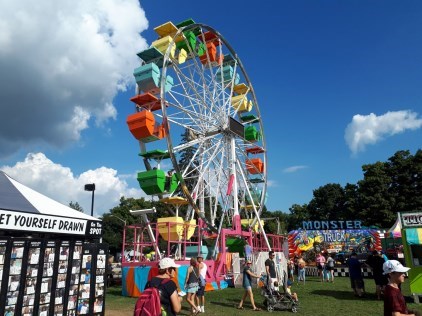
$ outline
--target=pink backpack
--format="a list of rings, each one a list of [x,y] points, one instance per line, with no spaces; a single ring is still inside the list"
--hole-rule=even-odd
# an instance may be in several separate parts
[[[171,279],[163,279],[157,287],[151,286],[143,291],[141,295],[138,299],[136,303],[134,312],[134,316],[158,316],[162,315],[163,310],[161,305],[160,296],[160,291],[158,287],[167,283]]]

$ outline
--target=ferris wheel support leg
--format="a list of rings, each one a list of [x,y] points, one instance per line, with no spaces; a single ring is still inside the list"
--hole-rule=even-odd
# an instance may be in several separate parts
[[[269,250],[270,252],[271,248],[268,239],[263,226],[260,219],[260,216],[257,211],[254,203],[252,203],[253,207],[253,210],[256,217],[254,221],[253,221],[251,225],[255,225],[255,224],[257,220],[261,233],[262,231],[262,234]],[[240,172],[241,176],[245,182],[245,176],[241,167],[239,161],[237,161],[237,165]],[[253,201],[253,199],[248,189],[247,191],[248,195],[250,200]]]
[[[157,257],[158,255],[158,259],[161,259],[161,253],[158,247],[154,234],[150,225],[150,222],[146,214],[142,214],[142,217],[144,221],[147,226],[147,231],[150,238],[152,242],[155,249],[156,255]]]

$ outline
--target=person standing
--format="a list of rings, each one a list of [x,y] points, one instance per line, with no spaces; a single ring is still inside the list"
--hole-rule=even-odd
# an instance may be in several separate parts
[[[274,282],[277,281],[277,276],[275,266],[274,258],[275,256],[274,251],[269,251],[269,258],[265,261],[265,265],[267,277],[267,285],[269,285],[271,289],[274,289]]]
[[[245,239],[246,244],[245,244],[244,248],[246,260],[252,260],[252,246],[249,244],[247,239]]]
[[[360,297],[360,298],[364,296],[364,283],[362,275],[361,264],[357,258],[357,255],[354,251],[351,255],[351,256],[347,262],[347,264],[349,268],[349,275],[351,283],[351,286],[354,292],[355,296]]]
[[[303,284],[305,284],[306,274],[306,263],[302,256],[299,256],[298,261],[297,259],[298,265],[298,274],[297,283],[298,285],[300,281],[303,281]]]
[[[323,274],[324,266],[326,261],[325,257],[320,253],[322,252],[318,252],[316,257],[315,260],[318,271],[318,276],[322,277],[321,278],[321,282],[325,281],[324,280],[324,272]]]
[[[327,275],[327,282],[329,282],[331,276],[331,281],[333,284],[334,280],[334,273],[335,261],[333,257],[334,256],[333,254],[329,254],[327,259],[326,261],[325,268],[327,272],[326,277]]]
[[[385,261],[378,251],[377,250],[373,250],[372,254],[369,256],[365,263],[367,265],[372,268],[372,273],[373,277],[376,287],[376,291],[377,299],[379,300],[381,299],[381,295],[385,287],[388,283],[388,279],[386,275],[384,274],[383,273],[383,265]]]
[[[181,311],[181,305],[182,297],[178,295],[176,283],[172,280],[170,280],[163,282],[166,279],[170,279],[175,277],[176,273],[176,268],[180,267],[180,265],[175,263],[173,259],[169,258],[164,258],[159,261],[158,268],[158,275],[154,277],[147,283],[145,289],[152,286],[158,288],[161,292],[160,299],[162,308],[167,312],[167,316],[174,316]]]
[[[254,274],[251,270],[251,266],[252,262],[251,260],[247,260],[245,266],[243,270],[243,284],[242,284],[245,291],[241,300],[237,308],[243,310],[243,304],[247,296],[249,296],[251,303],[252,306],[254,311],[260,311],[261,309],[257,307],[256,306],[254,300],[252,289],[252,277],[259,278],[260,276],[256,274]]]
[[[191,258],[190,262],[190,266],[188,268],[185,281],[185,288],[187,293],[187,297],[186,300],[189,304],[191,307],[192,311],[192,315],[197,315],[201,310],[195,304],[195,300],[196,294],[199,288],[199,270],[197,265],[197,261],[195,258]]]
[[[293,283],[294,281],[295,267],[295,263],[293,259],[294,258],[290,258],[287,265],[288,273],[288,277]]]
[[[205,313],[204,307],[205,303],[205,289],[206,281],[207,265],[203,262],[203,258],[202,256],[198,256],[197,258],[200,281],[199,288],[196,294],[197,305],[201,311],[201,313]]]
[[[415,312],[408,310],[404,297],[400,290],[399,286],[405,281],[405,273],[411,269],[403,266],[399,261],[395,260],[390,260],[383,263],[383,274],[388,275],[389,283],[385,288],[384,297],[384,316],[400,316],[405,315],[416,316],[420,316],[420,313],[416,311]]]

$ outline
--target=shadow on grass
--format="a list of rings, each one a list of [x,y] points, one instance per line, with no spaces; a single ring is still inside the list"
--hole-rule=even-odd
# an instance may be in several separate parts
[[[107,290],[107,297],[108,295],[115,296],[120,296],[121,298],[122,294],[122,290],[121,287],[108,287]]]
[[[238,300],[230,299],[224,302],[222,301],[210,301],[210,304],[216,305],[224,307],[229,307],[236,308],[238,305],[240,301],[240,297]],[[250,305],[250,301],[248,301],[244,303],[246,304],[249,303]],[[227,302],[228,301],[230,302]]]
[[[343,291],[323,290],[315,290],[310,292],[311,294],[315,295],[331,297],[341,300],[376,300],[376,298],[375,294],[371,293],[366,293],[364,297],[362,298],[355,297],[352,291]]]
[[[217,305],[223,307],[233,308],[236,309],[240,302],[241,298],[241,296],[240,295],[238,299],[227,299],[224,301],[210,301],[210,304]],[[255,305],[260,308],[265,309],[265,307],[262,302],[262,296],[257,295],[259,296],[254,295],[254,297]],[[244,305],[245,310],[251,309],[252,311],[252,307],[249,298],[247,298],[243,305]]]

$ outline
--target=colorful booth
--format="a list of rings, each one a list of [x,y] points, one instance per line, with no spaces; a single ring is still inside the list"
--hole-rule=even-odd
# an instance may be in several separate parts
[[[414,298],[415,302],[419,303],[419,298],[422,294],[422,283],[421,279],[422,271],[422,211],[399,213],[399,217],[402,225],[402,239],[406,265],[411,268],[408,273],[408,275],[410,286],[410,291]]]
[[[54,315],[104,315],[106,269],[108,246],[99,242],[102,235],[102,223],[97,219],[59,203],[27,187],[0,171],[0,315],[37,315],[41,316]]]

